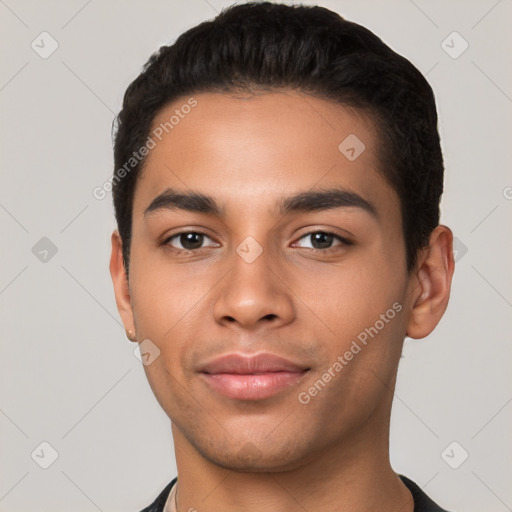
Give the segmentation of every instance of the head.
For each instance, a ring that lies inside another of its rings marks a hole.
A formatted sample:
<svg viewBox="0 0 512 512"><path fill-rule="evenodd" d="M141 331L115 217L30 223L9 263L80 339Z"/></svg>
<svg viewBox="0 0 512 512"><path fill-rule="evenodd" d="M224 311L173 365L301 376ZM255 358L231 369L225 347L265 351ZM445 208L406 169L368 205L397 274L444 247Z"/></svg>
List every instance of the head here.
<svg viewBox="0 0 512 512"><path fill-rule="evenodd" d="M446 308L453 269L450 229L439 225L439 203L443 185L443 161L437 129L437 113L432 89L418 70L368 30L322 7L251 3L233 7L181 35L173 45L160 47L126 91L115 134L113 192L118 231L114 232L111 268L118 307L126 329L134 331L139 342L147 339L160 355L144 367L155 395L173 422L175 433L207 459L222 466L242 470L267 471L301 464L329 446L368 431L386 438L394 381L404 336L423 338L435 328ZM303 371L299 381L262 400L238 400L219 394L204 380L204 369L212 359L230 352L249 354L271 352L296 363Z"/></svg>

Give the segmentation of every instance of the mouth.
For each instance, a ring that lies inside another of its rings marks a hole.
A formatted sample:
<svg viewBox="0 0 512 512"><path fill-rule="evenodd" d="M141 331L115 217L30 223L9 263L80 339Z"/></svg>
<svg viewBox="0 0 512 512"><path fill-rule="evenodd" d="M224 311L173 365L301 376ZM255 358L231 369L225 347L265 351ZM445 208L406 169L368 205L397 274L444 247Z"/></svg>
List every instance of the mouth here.
<svg viewBox="0 0 512 512"><path fill-rule="evenodd" d="M218 358L206 364L200 371L201 376L213 391L231 399L244 400L262 400L273 396L301 381L310 368L292 362L276 355L267 353L262 353L255 355L245 355L234 353Z"/></svg>

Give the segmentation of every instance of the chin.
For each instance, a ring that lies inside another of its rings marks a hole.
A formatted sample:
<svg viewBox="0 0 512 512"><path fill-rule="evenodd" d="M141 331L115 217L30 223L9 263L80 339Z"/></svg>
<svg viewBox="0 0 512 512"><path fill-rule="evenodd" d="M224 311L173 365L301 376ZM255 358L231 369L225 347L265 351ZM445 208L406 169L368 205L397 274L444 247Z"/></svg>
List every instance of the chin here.
<svg viewBox="0 0 512 512"><path fill-rule="evenodd" d="M306 456L300 448L301 445L296 438L294 442L288 441L278 442L274 442L272 446L267 444L264 448L260 449L250 441L248 441L237 446L233 443L232 439L227 439L223 442L215 442L206 447L196 445L196 448L203 457L213 464L228 470L244 473L277 472L292 470L302 465L305 461Z"/></svg>

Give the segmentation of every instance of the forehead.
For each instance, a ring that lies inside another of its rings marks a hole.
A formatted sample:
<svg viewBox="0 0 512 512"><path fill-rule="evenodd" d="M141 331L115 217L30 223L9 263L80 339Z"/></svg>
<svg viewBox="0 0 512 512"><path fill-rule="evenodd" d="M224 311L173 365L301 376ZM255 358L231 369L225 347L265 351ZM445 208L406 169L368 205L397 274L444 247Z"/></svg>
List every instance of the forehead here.
<svg viewBox="0 0 512 512"><path fill-rule="evenodd" d="M135 194L134 215L141 214L155 196L167 188L198 191L217 198L226 207L256 208L265 206L266 202L293 192L308 190L317 187L342 186L378 203L388 202L394 194L380 173L377 155L378 139L376 130L370 119L360 111L294 91L281 91L254 95L233 95L214 93L203 93L178 99L161 110L154 119L150 134L155 144L148 154Z"/></svg>

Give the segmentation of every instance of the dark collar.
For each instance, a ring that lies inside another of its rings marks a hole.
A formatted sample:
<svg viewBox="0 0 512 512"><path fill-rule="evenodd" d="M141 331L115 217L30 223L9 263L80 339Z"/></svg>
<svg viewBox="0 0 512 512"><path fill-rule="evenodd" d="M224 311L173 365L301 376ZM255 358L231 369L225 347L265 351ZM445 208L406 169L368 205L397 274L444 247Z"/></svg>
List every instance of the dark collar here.
<svg viewBox="0 0 512 512"><path fill-rule="evenodd" d="M440 507L425 494L425 492L413 481L402 475L398 475L399 477L412 494L414 502L414 512L448 512ZM163 490L152 504L145 508L140 512L163 512L166 502L172 487L178 481L176 476Z"/></svg>
<svg viewBox="0 0 512 512"><path fill-rule="evenodd" d="M163 490L158 496L154 502L150 505L140 512L163 512L167 499L172 487L177 482L177 477L175 477Z"/></svg>
<svg viewBox="0 0 512 512"><path fill-rule="evenodd" d="M414 503L414 512L448 512L442 508L438 505L414 482L406 477L402 475L398 475L402 481L407 487L411 493L413 497Z"/></svg>

